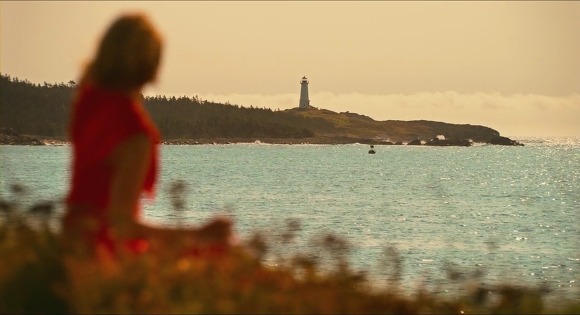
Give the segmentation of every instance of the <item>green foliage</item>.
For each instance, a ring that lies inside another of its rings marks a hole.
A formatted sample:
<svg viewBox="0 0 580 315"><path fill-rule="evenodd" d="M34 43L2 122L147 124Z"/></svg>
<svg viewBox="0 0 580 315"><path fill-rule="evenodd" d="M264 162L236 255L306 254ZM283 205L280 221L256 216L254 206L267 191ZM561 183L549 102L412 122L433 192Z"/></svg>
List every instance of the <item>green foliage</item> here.
<svg viewBox="0 0 580 315"><path fill-rule="evenodd" d="M166 139L185 138L263 138L304 138L314 136L313 132L308 129L311 119L299 117L282 112L258 108L246 108L235 105L228 105L200 100L196 98L167 98L158 96L145 98L145 104L163 135Z"/></svg>
<svg viewBox="0 0 580 315"><path fill-rule="evenodd" d="M23 134L34 135L38 135L50 137L65 137L67 130L67 124L70 113L70 104L72 100L75 83L71 81L68 85L62 84L49 84L45 82L44 85L37 84L33 84L26 80L22 81L17 78L12 78L7 75L1 75L0 80L0 127L11 128Z"/></svg>
<svg viewBox="0 0 580 315"><path fill-rule="evenodd" d="M68 312L68 306L66 300L59 293L65 277L65 271L62 261L63 254L59 239L60 235L51 228L49 224L50 215L53 209L52 203L43 202L35 204L26 212L22 212L20 199L25 192L24 187L14 184L11 188L14 196L10 201L0 199L0 258L0 309L0 313L63 313Z"/></svg>
<svg viewBox="0 0 580 315"><path fill-rule="evenodd" d="M35 204L27 210L22 209L18 196L23 190L18 186L12 186L14 197L9 200L0 200L0 307L0 313L273 313L356 313L405 314L428 313L462 314L477 313L511 314L548 313L578 313L580 306L577 301L559 305L557 309L545 309L542 298L546 292L540 289L505 285L487 286L482 284L477 273L470 275L451 264L445 267L449 279L454 281L460 289L455 297L447 300L421 286L411 295L402 295L401 282L402 262L396 249L391 247L385 250L385 266L392 269L389 285L381 289L370 285L365 272L353 270L348 263L349 244L339 237L332 235L321 235L316 241L322 253L320 257L307 253L288 253L285 248L275 249L259 232L224 255L200 257L184 255L179 240L161 246L158 251L137 255L122 255L112 260L99 260L64 249L62 235L50 223L54 219L55 205L48 203ZM299 221L289 220L285 229L272 241L284 247L291 243L300 229ZM265 262L264 258L269 252L274 254L275 267ZM171 194L183 194L183 187L179 186ZM176 211L182 211L182 205L177 204Z"/></svg>
<svg viewBox="0 0 580 315"><path fill-rule="evenodd" d="M448 139L471 139L475 142L487 142L495 137L499 136L499 132L488 127L456 124L421 120L415 121L376 121L369 117L348 112L336 113L329 110L312 108L306 109L296 108L282 111L265 108L243 107L238 105L224 104L203 100L198 97L176 97L157 96L144 98L144 103L161 132L165 141L184 139L198 139L204 141L215 139L230 139L237 141L264 139L284 139L295 142L291 139L315 138L309 142L332 143L375 143L379 140L408 141L416 139L428 140L442 134ZM2 74L0 81L0 127L13 129L21 134L65 138L70 112L70 105L74 96L76 84L73 80L68 83L37 85Z"/></svg>
<svg viewBox="0 0 580 315"><path fill-rule="evenodd" d="M185 138L191 139L206 138L228 138L255 139L259 137L266 138L293 138L298 139L315 136L311 128L325 123L319 119L312 119L263 108L246 108L235 105L223 104L201 100L198 98L157 96L144 98L144 104L159 128L165 140ZM70 114L70 108L75 92L76 85L73 80L66 84L35 84L5 75L0 76L0 127L15 129L19 134L66 138Z"/></svg>

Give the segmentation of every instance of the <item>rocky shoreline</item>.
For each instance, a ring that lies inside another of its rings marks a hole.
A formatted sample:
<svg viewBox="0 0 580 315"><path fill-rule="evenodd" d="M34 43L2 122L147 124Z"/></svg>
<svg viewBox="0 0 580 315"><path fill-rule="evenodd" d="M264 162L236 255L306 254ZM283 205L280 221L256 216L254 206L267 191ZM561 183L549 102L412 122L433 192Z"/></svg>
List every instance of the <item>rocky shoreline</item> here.
<svg viewBox="0 0 580 315"><path fill-rule="evenodd" d="M427 141L423 141L419 139L416 139L406 144L409 145L413 145L436 146L461 146L468 147L473 145L475 143L469 139L444 139L434 138ZM524 144L506 137L496 136L487 141L482 143L495 145L518 146L524 146Z"/></svg>
<svg viewBox="0 0 580 315"><path fill-rule="evenodd" d="M11 128L0 128L0 144L5 145L44 145L44 143L38 138L20 134Z"/></svg>
<svg viewBox="0 0 580 315"><path fill-rule="evenodd" d="M174 139L164 140L161 144L168 145L193 145L216 144L258 143L269 144L324 144L328 145L351 144L359 143L371 145L411 145L434 146L471 146L475 143L468 139L441 139L437 138L426 140L416 139L406 143L399 141L395 142L366 138L317 136L308 138L261 138L257 139L249 138L211 138L189 139ZM0 145L65 145L69 143L65 138L52 138L37 136L23 135L10 128L0 128ZM497 136L484 143L496 145L523 146L520 142L505 137Z"/></svg>
<svg viewBox="0 0 580 315"><path fill-rule="evenodd" d="M181 139L167 140L162 142L163 145L205 145L212 144L216 145L233 144L275 144L298 145L337 145L348 144L391 145L431 146L462 146L467 147L472 146L474 142L467 140L432 140L426 141L414 140L408 143L384 141L375 141L367 139L361 139L361 141L351 140L347 140L340 138L330 138L322 139L318 138L294 139L264 139L260 140L242 139L225 139L220 138L216 139ZM47 138L41 138L23 135L15 136L0 134L0 145L17 145L32 146L53 145L60 146L69 144L69 142L61 139ZM516 146L523 146L525 145L514 140L508 140L506 144L500 143L489 143L487 144Z"/></svg>
<svg viewBox="0 0 580 315"><path fill-rule="evenodd" d="M257 139L239 138L213 138L191 139L175 139L162 141L166 145L193 145L216 144L235 144L244 143L267 144L323 144L327 145L356 144L354 143L373 145L413 145L436 146L460 146L469 147L475 143L469 139L442 139L436 138L423 141L420 139L416 139L407 143L401 141L393 142L385 140L381 140L365 138L341 137L328 137L318 136L316 137L296 139L290 138L261 138ZM524 146L524 144L506 137L497 136L484 143L496 145L519 146Z"/></svg>
<svg viewBox="0 0 580 315"><path fill-rule="evenodd" d="M21 134L11 128L0 128L0 145L26 145L30 146L51 145L64 145L68 143L65 139L59 138L54 138L38 136L26 135Z"/></svg>

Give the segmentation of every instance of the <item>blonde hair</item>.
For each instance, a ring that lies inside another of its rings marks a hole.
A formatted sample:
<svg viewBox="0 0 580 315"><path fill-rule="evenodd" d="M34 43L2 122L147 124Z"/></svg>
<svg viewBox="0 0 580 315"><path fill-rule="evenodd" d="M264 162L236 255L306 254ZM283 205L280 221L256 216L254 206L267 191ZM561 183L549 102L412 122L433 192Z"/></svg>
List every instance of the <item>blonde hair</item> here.
<svg viewBox="0 0 580 315"><path fill-rule="evenodd" d="M140 88L147 83L155 80L161 59L162 49L162 41L161 37L147 17L141 14L127 14L120 17L112 23L100 41L96 54L85 70L83 80L89 80L101 87L122 90Z"/></svg>

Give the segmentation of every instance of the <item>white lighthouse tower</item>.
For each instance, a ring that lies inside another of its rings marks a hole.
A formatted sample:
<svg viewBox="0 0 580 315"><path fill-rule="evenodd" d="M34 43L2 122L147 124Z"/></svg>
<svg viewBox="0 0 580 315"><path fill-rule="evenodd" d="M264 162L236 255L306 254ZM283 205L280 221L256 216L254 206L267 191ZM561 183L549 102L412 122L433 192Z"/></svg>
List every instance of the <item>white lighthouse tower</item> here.
<svg viewBox="0 0 580 315"><path fill-rule="evenodd" d="M306 77L304 76L300 82L301 86L300 99L299 104L299 108L309 108L310 106L308 91L308 85L309 83Z"/></svg>

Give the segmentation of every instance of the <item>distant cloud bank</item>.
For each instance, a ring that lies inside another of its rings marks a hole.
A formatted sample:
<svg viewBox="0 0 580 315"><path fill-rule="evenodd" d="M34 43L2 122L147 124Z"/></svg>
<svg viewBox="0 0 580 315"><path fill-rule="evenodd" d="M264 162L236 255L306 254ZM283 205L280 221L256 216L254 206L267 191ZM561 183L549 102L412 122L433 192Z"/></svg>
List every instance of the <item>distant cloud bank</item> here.
<svg viewBox="0 0 580 315"><path fill-rule="evenodd" d="M429 92L409 94L370 95L357 93L339 94L327 92L310 93L310 101L313 106L338 112L348 111L369 116L376 120L430 120L464 124L483 125L496 129L504 136L531 136L580 137L580 94L573 94L566 96L551 96L528 94L503 95L498 93L482 93L462 94L451 91L445 92ZM286 109L297 107L299 99L298 93L273 95L249 94L235 94L223 95L211 94L199 95L202 99L245 106L264 107L274 109Z"/></svg>

